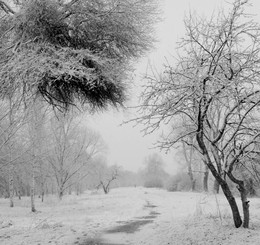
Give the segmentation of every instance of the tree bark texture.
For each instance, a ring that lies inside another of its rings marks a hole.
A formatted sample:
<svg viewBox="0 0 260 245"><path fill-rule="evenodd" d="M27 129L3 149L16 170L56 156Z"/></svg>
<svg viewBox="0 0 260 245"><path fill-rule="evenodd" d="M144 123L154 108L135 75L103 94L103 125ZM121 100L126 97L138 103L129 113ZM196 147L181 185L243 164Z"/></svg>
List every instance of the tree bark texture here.
<svg viewBox="0 0 260 245"><path fill-rule="evenodd" d="M220 175L217 171L212 163L210 162L208 165L209 168L211 172L215 178L218 182L221 187L226 198L230 206L232 213L234 223L236 228L238 228L242 225L242 221L237 204L235 199L227 183Z"/></svg>
<svg viewBox="0 0 260 245"><path fill-rule="evenodd" d="M215 178L214 183L214 185L213 189L214 193L219 194L220 186L217 180Z"/></svg>
<svg viewBox="0 0 260 245"><path fill-rule="evenodd" d="M208 192L208 183L209 169L207 165L205 163L205 170L203 178L203 188L205 192Z"/></svg>
<svg viewBox="0 0 260 245"><path fill-rule="evenodd" d="M62 200L63 196L63 191L61 190L60 189L59 193L58 197L59 195L59 200Z"/></svg>
<svg viewBox="0 0 260 245"><path fill-rule="evenodd" d="M222 181L220 185L223 191L223 192L227 199L231 208L233 217L233 220L236 228L238 228L242 225L242 221L237 204L235 199L230 189L225 181Z"/></svg>
<svg viewBox="0 0 260 245"><path fill-rule="evenodd" d="M191 191L194 192L196 188L196 180L194 179L192 179L191 187Z"/></svg>
<svg viewBox="0 0 260 245"><path fill-rule="evenodd" d="M204 157L204 161L214 177L218 182L219 183L228 202L230 206L232 213L234 224L236 228L240 227L242 225L242 221L237 204L235 199L227 183L221 176L218 172L216 168L214 166L209 155L206 147L203 140L203 135L201 131L199 131L196 136L198 144L202 151Z"/></svg>
<svg viewBox="0 0 260 245"><path fill-rule="evenodd" d="M9 195L10 203L10 207L14 207L14 203L13 199L14 193L13 180L13 176L12 169L10 169L9 178Z"/></svg>
<svg viewBox="0 0 260 245"><path fill-rule="evenodd" d="M42 191L41 196L41 200L43 203L44 199L44 191Z"/></svg>
<svg viewBox="0 0 260 245"><path fill-rule="evenodd" d="M30 196L31 196L31 210L32 212L36 212L35 203L35 189L34 191L35 187L34 172L34 166L33 168L32 179Z"/></svg>
<svg viewBox="0 0 260 245"><path fill-rule="evenodd" d="M246 194L242 193L244 194L241 193L241 197L243 209L244 218L243 223L243 227L245 228L249 228L249 222L250 218L249 211L249 201L247 199Z"/></svg>
<svg viewBox="0 0 260 245"><path fill-rule="evenodd" d="M249 196L251 197L256 196L256 191L254 187L253 179L251 178L250 177L246 183L246 189L248 193Z"/></svg>
<svg viewBox="0 0 260 245"><path fill-rule="evenodd" d="M63 184L59 187L58 194L59 200L62 200L64 193L64 187L63 189L64 185Z"/></svg>
<svg viewBox="0 0 260 245"><path fill-rule="evenodd" d="M240 192L242 204L243 212L243 227L245 228L249 228L249 222L250 218L249 211L249 200L248 202L247 197L248 191L246 189L243 181L242 180L238 187L239 192Z"/></svg>
<svg viewBox="0 0 260 245"><path fill-rule="evenodd" d="M36 162L36 158L34 153L33 155L33 161L32 165L33 163L32 169L31 184L30 194L31 200L31 210L32 212L36 212L35 203L35 174Z"/></svg>

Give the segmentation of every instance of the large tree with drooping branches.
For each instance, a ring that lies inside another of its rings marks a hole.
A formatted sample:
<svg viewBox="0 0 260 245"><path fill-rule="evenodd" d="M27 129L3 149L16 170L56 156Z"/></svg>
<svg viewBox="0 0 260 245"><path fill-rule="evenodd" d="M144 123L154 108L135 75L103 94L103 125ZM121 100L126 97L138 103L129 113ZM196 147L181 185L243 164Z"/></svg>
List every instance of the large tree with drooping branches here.
<svg viewBox="0 0 260 245"><path fill-rule="evenodd" d="M0 1L1 16L0 27L0 75L1 79L0 88L0 95L4 97L10 94L20 96L26 104L39 96L45 99L49 104L66 110L72 105L86 105L88 109L105 108L108 104L117 105L122 104L126 97L126 79L131 66L131 62L140 57L152 47L153 39L152 25L155 21L157 8L156 1L146 0L92 0L88 1L80 0L63 1L53 0L31 0L27 1L16 1L16 6Z"/></svg>

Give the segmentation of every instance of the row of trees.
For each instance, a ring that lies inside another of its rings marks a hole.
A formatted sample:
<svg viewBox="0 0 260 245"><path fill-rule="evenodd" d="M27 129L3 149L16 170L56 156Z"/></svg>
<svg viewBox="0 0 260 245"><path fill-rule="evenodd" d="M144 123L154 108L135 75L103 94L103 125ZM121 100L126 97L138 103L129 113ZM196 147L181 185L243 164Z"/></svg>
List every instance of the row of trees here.
<svg viewBox="0 0 260 245"><path fill-rule="evenodd" d="M38 101L34 103L33 108L27 109L28 114L22 118L18 115L24 112L12 109L13 120L10 124L10 115L2 118L1 123L1 127L5 133L1 134L1 140L3 143L1 150L1 187L2 195L6 195L10 196L10 202L12 207L14 191L19 196L29 193L29 186L31 189L31 196L34 196L35 187L36 185L43 198L46 189L55 189L58 193L61 199L64 192L72 186L78 185L85 177L88 173L88 167L97 155L102 153L104 147L100 136L92 131L83 127L78 117L72 114L54 113ZM15 124L16 120L20 122Z"/></svg>
<svg viewBox="0 0 260 245"><path fill-rule="evenodd" d="M32 210L35 211L34 196L39 196L43 202L46 194L56 194L60 200L64 195L73 193L80 194L87 190L95 190L101 188L106 195L111 187L128 186L165 187L165 180L170 176L165 172L163 160L156 154L148 156L144 161L144 166L136 173L129 171L125 171L116 165L108 167L104 156L106 147L98 134L86 128L82 123L79 116L65 114L53 114L51 110L43 109L39 103L37 117L22 125L20 125L15 134L10 136L10 142L13 142L12 149L16 149L17 155L13 151L12 158L12 163L9 159L9 148L2 148L2 155L6 154L7 158L3 159L4 164L1 165L0 180L0 193L2 197L8 197L10 200L10 206L14 207L14 198L16 195L20 199L24 196L31 196L32 206ZM37 127L37 135L33 130Z"/></svg>
<svg viewBox="0 0 260 245"><path fill-rule="evenodd" d="M70 111L73 107L90 112L107 108L108 105L117 106L122 104L126 98L125 91L127 86L126 81L133 60L140 57L151 48L154 39L152 29L157 9L156 1L146 0L116 0L71 0L67 1L57 0L8 0L0 2L0 101L3 111L0 115L1 187L7 190L10 197L10 205L14 206L13 197L14 190L20 195L25 191L31 195L32 211L35 211L34 197L36 186L40 189L43 198L45 190L56 188L60 197L73 186L80 186L83 179L93 171L91 176L99 174L98 168L103 169L104 175L109 168L104 165L92 163L94 158L100 150L100 138L94 133L78 127L77 120L73 119L75 115ZM108 186L102 178L97 185L101 184L107 192ZM115 169L111 170L113 181L115 178ZM107 181L111 181L109 176Z"/></svg>

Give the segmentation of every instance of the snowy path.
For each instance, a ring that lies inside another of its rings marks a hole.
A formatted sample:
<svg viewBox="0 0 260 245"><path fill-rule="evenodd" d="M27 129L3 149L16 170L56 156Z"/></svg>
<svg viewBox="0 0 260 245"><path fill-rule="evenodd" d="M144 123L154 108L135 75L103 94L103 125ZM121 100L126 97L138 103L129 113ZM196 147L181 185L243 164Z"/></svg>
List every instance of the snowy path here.
<svg viewBox="0 0 260 245"><path fill-rule="evenodd" d="M143 195L138 196L145 203L143 210L147 216L134 217L130 220L135 221L147 217L153 213L159 214L152 218L152 222L140 226L138 230L134 232L124 231L126 232L103 233L101 237L101 242L96 244L109 245L114 245L118 244L125 245L188 245L207 244L222 245L228 245L232 244L239 245L249 244L256 245L260 244L260 228L246 230L242 228L238 229L234 228L229 213L229 209L223 196L218 196L195 193L170 193L159 190L146 190ZM84 243L81 245L87 245L92 243Z"/></svg>
<svg viewBox="0 0 260 245"><path fill-rule="evenodd" d="M119 188L111 191L108 195L87 193L80 196L66 196L62 202L58 202L55 197L50 197L42 204L39 199L36 204L38 212L32 215L29 210L29 199L16 200L16 207L11 210L8 206L8 200L0 199L0 244L7 245L100 245L187 245L233 245L260 245L260 199L251 199L251 229L237 229L233 227L229 209L226 201L222 195L217 196L200 193L185 193L178 192L172 193L162 190L139 188Z"/></svg>
<svg viewBox="0 0 260 245"><path fill-rule="evenodd" d="M151 204L144 206L144 210L146 211L158 213L159 215L153 219L153 222L146 225L140 227L140 230L132 234L127 233L123 234L121 233L115 236L109 236L110 240L105 240L110 244L129 244L133 245L137 244L150 245L184 244L178 235L177 232L181 230L181 231L186 230L186 228L182 221L186 221L187 217L190 216L192 217L196 212L196 204L198 201L198 195L192 195L187 199L186 195L182 193L174 193L174 195L169 195L164 192L152 190L150 193L149 189L143 197L145 202ZM105 238L109 237L106 234L104 237Z"/></svg>

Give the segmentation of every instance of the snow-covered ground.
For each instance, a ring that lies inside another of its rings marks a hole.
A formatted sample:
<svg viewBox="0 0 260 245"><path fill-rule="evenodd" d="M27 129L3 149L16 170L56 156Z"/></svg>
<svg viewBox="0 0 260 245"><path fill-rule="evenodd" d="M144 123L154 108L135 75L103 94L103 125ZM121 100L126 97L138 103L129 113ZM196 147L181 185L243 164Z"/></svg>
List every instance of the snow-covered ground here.
<svg viewBox="0 0 260 245"><path fill-rule="evenodd" d="M251 229L234 228L227 202L222 195L217 195L201 193L168 192L164 190L139 188L120 188L112 190L107 196L101 193L86 193L80 196L71 195L65 196L63 201L58 201L56 197L49 196L42 204L38 198L36 204L37 213L30 213L30 199L16 200L14 208L8 208L8 200L0 199L0 244L7 245L42 245L47 244L110 245L117 244L126 245L130 244L135 245L186 245L209 244L220 245L228 244L243 245L247 244L254 245L260 244L260 199L254 198L250 199L251 219Z"/></svg>

